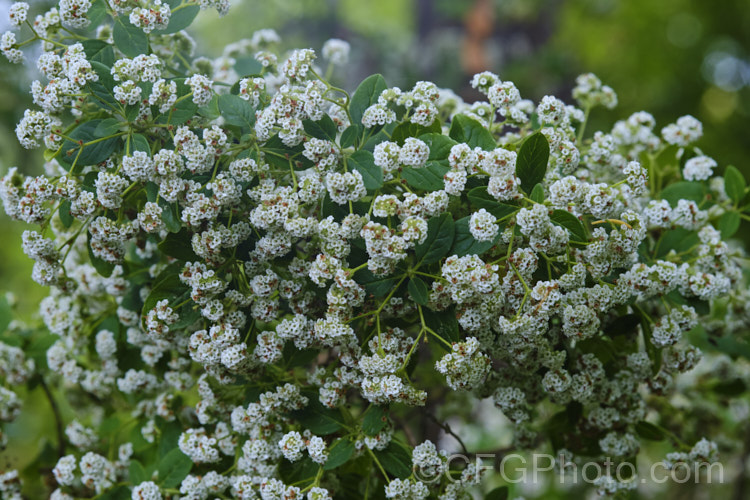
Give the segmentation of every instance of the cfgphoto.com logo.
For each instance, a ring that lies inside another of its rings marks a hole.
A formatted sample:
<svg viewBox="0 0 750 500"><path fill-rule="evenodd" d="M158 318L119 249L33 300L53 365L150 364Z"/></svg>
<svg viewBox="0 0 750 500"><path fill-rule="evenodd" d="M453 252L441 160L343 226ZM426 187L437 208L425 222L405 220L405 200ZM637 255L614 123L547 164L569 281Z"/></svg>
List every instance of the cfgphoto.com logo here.
<svg viewBox="0 0 750 500"><path fill-rule="evenodd" d="M415 478L425 483L434 483L445 477L452 482L459 481L460 475L455 475L455 470L470 466L475 467L474 481L479 483L483 474L496 470L507 483L537 483L538 481L549 480L550 474L556 475L560 483L573 484L583 483L598 484L605 479L613 480L623 483L664 483L671 481L678 483L723 483L724 477L723 463L717 462L676 462L669 465L663 462L656 462L645 468L637 468L633 463L609 459L575 463L566 459L565 455L554 456L550 454L536 453L530 455L512 454L503 455L489 454L479 454L470 456L461 454L450 455L444 467L422 467L415 464L413 471Z"/></svg>

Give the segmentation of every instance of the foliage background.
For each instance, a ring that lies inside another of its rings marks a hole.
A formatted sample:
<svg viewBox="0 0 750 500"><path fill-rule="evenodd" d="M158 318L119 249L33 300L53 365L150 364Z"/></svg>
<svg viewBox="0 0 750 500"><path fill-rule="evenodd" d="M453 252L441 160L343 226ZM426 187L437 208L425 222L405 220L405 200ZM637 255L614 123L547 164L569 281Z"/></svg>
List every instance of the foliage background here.
<svg viewBox="0 0 750 500"><path fill-rule="evenodd" d="M353 89L367 74L382 72L389 84L407 88L418 80L431 80L441 87L452 88L469 102L476 98L468 84L471 74L488 69L517 84L523 97L537 100L549 93L568 100L576 75L590 70L617 91L620 103L615 113L597 110L592 117L592 129L605 129L634 111L645 110L654 114L659 128L687 113L703 121L705 135L698 145L719 161L721 170L730 163L750 175L750 28L750 10L744 0L459 0L380 0L371 3L358 0L235 0L229 16L220 20L213 10L201 14L191 31L203 56L218 57L223 47L262 28L275 28L281 35L283 48L308 47L319 49L327 38L344 38L352 44L352 63L346 73L340 71L333 78L344 88ZM0 60L0 176L15 165L28 174L42 172L38 156L19 148L13 129L30 103L29 82L36 76L25 68ZM32 263L19 249L23 227L0 213L0 294L13 290L20 319L31 319L45 290L30 279ZM40 410L19 421L16 436L35 435L46 426L44 401L33 396L30 402ZM11 1L1 0L0 32L8 29L6 14ZM697 492L676 487L673 498L688 498ZM32 13L41 12L51 1L32 1ZM28 456L36 455L35 445L29 442ZM24 461L26 453L20 452L15 458ZM470 437L480 443L486 436Z"/></svg>

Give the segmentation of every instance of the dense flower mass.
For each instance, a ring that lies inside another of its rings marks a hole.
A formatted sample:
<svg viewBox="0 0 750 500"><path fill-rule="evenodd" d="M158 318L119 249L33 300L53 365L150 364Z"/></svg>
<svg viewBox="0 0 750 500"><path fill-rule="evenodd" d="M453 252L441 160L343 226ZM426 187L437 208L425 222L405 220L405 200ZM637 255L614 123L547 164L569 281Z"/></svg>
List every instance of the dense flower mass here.
<svg viewBox="0 0 750 500"><path fill-rule="evenodd" d="M15 131L22 147L43 149L45 175L30 177L13 167L0 181L0 196L8 216L38 226L23 233L23 250L34 262L33 280L51 289L39 308L48 334L39 342L15 335L16 323L0 341L0 422L13 421L22 409L15 385L42 382L62 388L77 417L65 423L51 471L57 500L111 493L111 498L156 499L166 498L321 499L366 497L463 499L481 487L476 466L450 461L422 420L444 404L443 420L456 408L488 397L515 429L514 449L545 448L572 460L634 461L644 438L662 433L659 400L675 393L680 374L693 369L705 354L687 337L725 346L750 320L742 249L730 242L748 203L745 181L735 167L724 168L693 145L702 136L702 124L688 115L659 130L651 114L638 112L605 132L585 128L591 109L616 107L616 93L590 73L577 78L572 104L552 95L531 103L514 84L486 71L470 82L487 100L470 104L429 82L419 81L409 91L388 86L380 74L367 78L351 95L322 79L314 49L275 53L278 36L268 29L232 45L215 61L194 57L195 42L183 31L202 8L227 12L227 0L64 0L32 22L28 4L16 3L10 10L11 25L25 30L2 35L2 52L12 63L23 60L21 37L43 42L32 89L35 109L26 110ZM668 463L717 460L717 445L693 430L678 439L672 426L676 450L665 458ZM323 45L322 59L344 67L350 56L349 44L336 38ZM21 498L17 471L0 476L2 496ZM598 488L608 494L631 489L635 483L607 477Z"/></svg>

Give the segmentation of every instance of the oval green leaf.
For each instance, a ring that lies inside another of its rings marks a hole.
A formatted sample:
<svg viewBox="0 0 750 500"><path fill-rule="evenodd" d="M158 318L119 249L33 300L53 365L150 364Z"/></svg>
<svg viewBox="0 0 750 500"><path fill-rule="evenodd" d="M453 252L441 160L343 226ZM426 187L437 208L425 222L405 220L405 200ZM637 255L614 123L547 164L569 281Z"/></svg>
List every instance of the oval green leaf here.
<svg viewBox="0 0 750 500"><path fill-rule="evenodd" d="M166 454L159 463L158 468L158 483L164 488L173 488L180 484L188 474L192 468L193 464L192 460L182 452L179 448L175 448Z"/></svg>
<svg viewBox="0 0 750 500"><path fill-rule="evenodd" d="M410 187L420 190L431 191L439 190L444 188L444 176L450 169L449 167L442 165L436 161L429 162L425 167L420 168L404 167L401 173L401 177L406 180Z"/></svg>
<svg viewBox="0 0 750 500"><path fill-rule="evenodd" d="M429 296L429 289L426 283L421 278L414 276L409 280L408 287L408 291L411 297L417 304L424 305L428 304Z"/></svg>
<svg viewBox="0 0 750 500"><path fill-rule="evenodd" d="M547 170L549 155L549 145L545 136L541 133L537 132L528 137L521 146L516 163L516 175L520 179L522 188L526 193L530 193L533 188L543 180Z"/></svg>
<svg viewBox="0 0 750 500"><path fill-rule="evenodd" d="M376 103L383 90L386 90L387 85L383 76L379 74L374 74L362 81L352 96L349 110L352 124L360 126L365 109Z"/></svg>
<svg viewBox="0 0 750 500"><path fill-rule="evenodd" d="M255 110L249 102L235 95L229 94L224 94L218 97L218 108L221 115L224 119L226 123L248 129L251 129L255 123Z"/></svg>
<svg viewBox="0 0 750 500"><path fill-rule="evenodd" d="M142 54L148 54L149 50L149 44L148 37L141 28L137 27L130 23L129 19L125 16L120 15L115 17L115 21L112 34L115 46L125 55L132 58Z"/></svg>
<svg viewBox="0 0 750 500"><path fill-rule="evenodd" d="M450 137L459 143L467 143L471 148L479 147L486 151L494 150L497 146L496 141L490 132L476 120L463 115L457 115L452 118L449 134Z"/></svg>
<svg viewBox="0 0 750 500"><path fill-rule="evenodd" d="M727 195L733 201L735 205L739 205L745 196L746 185L746 181L740 170L731 165L727 167L724 177L725 185L725 191Z"/></svg>
<svg viewBox="0 0 750 500"><path fill-rule="evenodd" d="M354 443L345 438L338 438L332 445L329 451L327 460L323 468L325 470L331 470L335 469L349 461L349 460L353 455L355 450Z"/></svg>
<svg viewBox="0 0 750 500"><path fill-rule="evenodd" d="M365 187L369 190L376 190L383 186L383 176L381 168L375 164L373 154L365 150L361 150L352 154L348 159L348 165L358 171L362 176Z"/></svg>
<svg viewBox="0 0 750 500"><path fill-rule="evenodd" d="M588 241L588 237L581 221L574 215L564 210L554 210L550 217L551 222L568 230L571 234L573 241L584 242Z"/></svg>
<svg viewBox="0 0 750 500"><path fill-rule="evenodd" d="M427 237L423 243L416 245L415 250L416 256L424 264L429 264L440 261L447 254L453 243L455 232L455 223L450 213L444 213L437 217L434 217L428 220L428 230Z"/></svg>
<svg viewBox="0 0 750 500"><path fill-rule="evenodd" d="M168 26L163 30L157 30L157 34L172 34L187 28L193 21L201 9L198 5L192 5L184 4L186 5L179 6L172 11Z"/></svg>

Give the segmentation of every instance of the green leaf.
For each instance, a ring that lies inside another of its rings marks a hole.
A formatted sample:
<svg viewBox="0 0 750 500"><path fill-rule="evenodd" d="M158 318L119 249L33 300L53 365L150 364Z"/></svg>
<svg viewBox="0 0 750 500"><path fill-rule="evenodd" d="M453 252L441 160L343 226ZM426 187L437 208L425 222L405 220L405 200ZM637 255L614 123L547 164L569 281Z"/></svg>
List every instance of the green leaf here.
<svg viewBox="0 0 750 500"><path fill-rule="evenodd" d="M387 90L387 85L382 75L378 74L374 74L362 81L352 96L349 109L352 124L357 125L361 125L364 112L367 108L376 103L382 91Z"/></svg>
<svg viewBox="0 0 750 500"><path fill-rule="evenodd" d="M433 133L437 133L439 134L442 129L439 120L435 120L431 126L427 127L417 124L409 122L403 122L396 127L391 135L391 141L395 142L402 146L407 138L411 137L415 138L425 134Z"/></svg>
<svg viewBox="0 0 750 500"><path fill-rule="evenodd" d="M362 134L362 125L352 125L345 129L340 138L340 144L341 148L346 148L354 146L358 137Z"/></svg>
<svg viewBox="0 0 750 500"><path fill-rule="evenodd" d="M609 324L607 326L604 331L607 337L614 337L622 335L629 335L637 332L637 327L640 323L640 317L636 314L626 314L616 318Z"/></svg>
<svg viewBox="0 0 750 500"><path fill-rule="evenodd" d="M184 5L173 10L167 27L162 30L156 30L156 34L172 34L187 28L193 21L201 9L198 5Z"/></svg>
<svg viewBox="0 0 750 500"><path fill-rule="evenodd" d="M395 122L384 125L382 128L378 127L367 130L367 137L369 137L364 144L360 144L359 148L373 152L376 146L384 141L390 140L390 135L396 127L396 123ZM378 130L376 133L372 134L373 130ZM360 126L363 131L365 130L363 126Z"/></svg>
<svg viewBox="0 0 750 500"><path fill-rule="evenodd" d="M125 55L132 58L142 54L148 54L149 50L149 45L148 36L144 33L142 29L133 25L126 16L119 15L115 17L115 21L112 34L115 46Z"/></svg>
<svg viewBox="0 0 750 500"><path fill-rule="evenodd" d="M492 490L484 496L485 500L507 500L509 494L509 490L508 486L501 486Z"/></svg>
<svg viewBox="0 0 750 500"><path fill-rule="evenodd" d="M130 142L130 152L139 151L148 153L149 156L151 156L151 148L149 143L145 136L141 134L132 134Z"/></svg>
<svg viewBox="0 0 750 500"><path fill-rule="evenodd" d="M435 161L427 163L425 167L420 168L404 167L401 173L401 177L406 180L410 187L418 190L433 191L443 189L445 185L443 177L451 169Z"/></svg>
<svg viewBox="0 0 750 500"><path fill-rule="evenodd" d="M731 165L727 167L724 177L725 184L724 188L727 195L734 203L735 205L739 205L745 196L746 185L746 181L740 170Z"/></svg>
<svg viewBox="0 0 750 500"><path fill-rule="evenodd" d="M740 226L740 214L736 211L727 211L719 218L718 228L721 232L722 238L727 239L733 236L738 230Z"/></svg>
<svg viewBox="0 0 750 500"><path fill-rule="evenodd" d="M479 186L470 190L467 194L467 196L471 204L478 209L483 208L499 219L506 217L520 210L520 207L499 202L487 192L487 186Z"/></svg>
<svg viewBox="0 0 750 500"><path fill-rule="evenodd" d="M178 332L195 324L195 323L202 318L199 306L192 306L188 304L179 309L179 320L168 327L171 332Z"/></svg>
<svg viewBox="0 0 750 500"><path fill-rule="evenodd" d="M642 438L647 440L656 441L660 441L664 439L665 435L663 430L657 426L646 421L640 421L635 424L635 430L638 435Z"/></svg>
<svg viewBox="0 0 750 500"><path fill-rule="evenodd" d="M684 305L693 307L699 316L706 316L710 314L710 301L702 300L696 297L685 298L678 290L673 290L664 296L672 304L680 306ZM696 243L699 240L695 239Z"/></svg>
<svg viewBox="0 0 750 500"><path fill-rule="evenodd" d="M364 433L370 436L373 436L377 434L384 428L387 423L387 417L388 411L387 407L375 405L369 406L364 416L362 424L362 429Z"/></svg>
<svg viewBox="0 0 750 500"><path fill-rule="evenodd" d="M588 237L581 221L576 216L565 210L554 210L550 217L551 222L568 230L572 236L572 240L580 242L588 242Z"/></svg>
<svg viewBox="0 0 750 500"><path fill-rule="evenodd" d="M129 469L129 479L130 483L136 485L148 480L146 472L142 464L138 461L134 459L130 461L128 469Z"/></svg>
<svg viewBox="0 0 750 500"><path fill-rule="evenodd" d="M284 144L277 134L272 137L261 146L261 151L268 153L274 153L266 155L265 161L281 169L285 170L290 168L290 164L289 159L303 150L303 146L301 145L291 148Z"/></svg>
<svg viewBox="0 0 750 500"><path fill-rule="evenodd" d="M365 187L369 190L376 190L383 186L383 176L381 168L375 164L373 154L365 150L359 150L348 157L348 165L361 173Z"/></svg>
<svg viewBox="0 0 750 500"><path fill-rule="evenodd" d="M182 452L179 448L175 448L166 454L160 461L158 467L158 482L162 488L173 488L179 485L188 474L192 468L193 464L192 460Z"/></svg>
<svg viewBox="0 0 750 500"><path fill-rule="evenodd" d="M255 123L255 110L249 102L235 95L229 94L224 94L218 97L218 107L220 112L226 123L248 129L252 129Z"/></svg>
<svg viewBox="0 0 750 500"><path fill-rule="evenodd" d="M106 0L94 0L91 2L91 6L86 13L86 16L90 22L90 25L88 26L88 30L92 30L100 25L108 14L107 6Z"/></svg>
<svg viewBox="0 0 750 500"><path fill-rule="evenodd" d="M429 296L429 289L427 285L420 277L414 276L409 280L408 287L408 291L411 297L417 304L424 305L428 304Z"/></svg>
<svg viewBox="0 0 750 500"><path fill-rule="evenodd" d="M438 132L439 133L430 133L419 136L419 139L425 142L428 146L430 150L428 161L447 161L452 147L458 144L457 142L449 137Z"/></svg>
<svg viewBox="0 0 750 500"><path fill-rule="evenodd" d="M159 189L159 185L153 182L147 181L146 186L147 201L152 202L156 202L158 195Z"/></svg>
<svg viewBox="0 0 750 500"><path fill-rule="evenodd" d="M531 200L537 203L544 203L544 189L541 183L537 183L533 188L529 197Z"/></svg>
<svg viewBox="0 0 750 500"><path fill-rule="evenodd" d="M598 360L605 364L615 357L616 353L612 344L608 339L600 337L592 337L579 342L578 341L577 348L583 353L594 354Z"/></svg>
<svg viewBox="0 0 750 500"><path fill-rule="evenodd" d="M284 363L283 365L284 369L290 369L294 367L307 365L318 356L318 351L314 349L299 349L292 343L287 343L284 345L282 357Z"/></svg>
<svg viewBox="0 0 750 500"><path fill-rule="evenodd" d="M494 150L497 146L496 141L490 132L476 120L463 115L457 115L452 118L449 134L450 137L459 143L467 143L471 148L479 147L486 151Z"/></svg>
<svg viewBox="0 0 750 500"><path fill-rule="evenodd" d="M88 39L80 42L83 46L88 61L96 61L106 66L111 66L114 62L114 51L111 45L103 40L93 39Z"/></svg>
<svg viewBox="0 0 750 500"><path fill-rule="evenodd" d="M197 112L202 116L210 120L214 120L220 117L221 113L218 106L218 102L219 96L213 95L210 102L206 105L199 108Z"/></svg>
<svg viewBox="0 0 750 500"><path fill-rule="evenodd" d="M667 200L673 208L677 206L678 201L681 199L691 200L699 203L703 201L705 197L705 188L703 184L699 182L683 181L672 183L661 191L661 198Z"/></svg>
<svg viewBox="0 0 750 500"><path fill-rule="evenodd" d="M307 120L303 120L303 126L306 133L312 137L335 142L338 130L337 126L328 115L324 115L322 119L318 121Z"/></svg>
<svg viewBox="0 0 750 500"><path fill-rule="evenodd" d="M98 106L109 110L120 111L121 107L119 103L114 97L113 90L115 83L110 71L110 67L94 60L91 64L93 70L98 76L98 81L90 81L86 84L93 96L92 102Z"/></svg>
<svg viewBox="0 0 750 500"><path fill-rule="evenodd" d="M370 270L365 268L360 270L356 273L358 277L356 279L358 283L364 286L367 292L378 298L386 296L398 282L400 278L399 276L375 276Z"/></svg>
<svg viewBox="0 0 750 500"><path fill-rule="evenodd" d="M88 192L95 193L96 191L95 182L98 177L98 171L90 171L85 175L83 180L81 184L82 189Z"/></svg>
<svg viewBox="0 0 750 500"><path fill-rule="evenodd" d="M100 163L108 159L116 150L119 144L118 138L114 137L96 142L91 142L101 138L96 135L96 131L98 127L103 120L95 119L81 124L77 127L68 135L73 141L66 139L61 147L61 159L72 166L75 162L75 168L73 173L78 173L82 167Z"/></svg>
<svg viewBox="0 0 750 500"><path fill-rule="evenodd" d="M186 228L182 228L177 232L169 233L164 240L158 244L159 250L168 256L182 261L189 262L199 261L200 259L195 253L192 248L192 234Z"/></svg>
<svg viewBox="0 0 750 500"><path fill-rule="evenodd" d="M65 200L61 202L59 209L59 216L62 223L65 228L70 228L75 220L70 212L71 206L71 200Z"/></svg>
<svg viewBox="0 0 750 500"><path fill-rule="evenodd" d="M176 104L170 111L159 116L156 122L161 123L175 125L181 125L194 117L199 107L190 99L186 99Z"/></svg>
<svg viewBox="0 0 750 500"><path fill-rule="evenodd" d="M557 440L558 442L553 445L557 447L563 443L557 439L563 434L572 430L580 418L582 411L582 406L576 402L568 404L565 409L554 414L543 424L543 429L550 434L554 444Z"/></svg>
<svg viewBox="0 0 750 500"><path fill-rule="evenodd" d="M715 345L718 350L728 355L734 359L740 356L750 360L750 344L731 336L727 336L716 339Z"/></svg>
<svg viewBox="0 0 750 500"><path fill-rule="evenodd" d="M123 124L124 123L115 118L108 118L100 121L95 129L94 134L97 138L101 138L109 136L117 133Z"/></svg>
<svg viewBox="0 0 750 500"><path fill-rule="evenodd" d="M522 188L525 192L529 193L534 186L543 181L547 169L549 157L549 145L545 136L542 133L538 132L529 136L522 145L518 154L516 165L516 175L520 179Z"/></svg>
<svg viewBox="0 0 750 500"><path fill-rule="evenodd" d="M87 243L87 247L89 258L92 264L96 270L101 276L106 277L110 277L114 269L115 265L100 258L95 256L91 248L91 235L92 234L88 233Z"/></svg>
<svg viewBox="0 0 750 500"><path fill-rule="evenodd" d="M682 228L676 228L678 229L668 230L663 233L657 245L658 252L656 253L656 257L662 257L668 254L670 250L674 250L677 252L686 251L700 242L696 233Z"/></svg>
<svg viewBox="0 0 750 500"><path fill-rule="evenodd" d="M236 60L234 67L236 71L239 75L256 75L260 74L263 69L262 63L258 61L253 57L241 57Z"/></svg>
<svg viewBox="0 0 750 500"><path fill-rule="evenodd" d="M182 432L182 427L177 421L167 422L161 420L161 425L159 425L160 434L158 440L158 456L162 459L171 452L177 449L179 438Z"/></svg>
<svg viewBox="0 0 750 500"><path fill-rule="evenodd" d="M339 410L330 409L322 405L319 401L316 392L315 396L311 397L307 407L291 413L291 417L299 422L304 428L308 429L314 434L323 436L331 434L345 427L345 421Z"/></svg>
<svg viewBox="0 0 750 500"><path fill-rule="evenodd" d="M499 231L495 238L489 241L477 241L471 233L469 226L470 215L456 221L456 229L454 242L450 253L460 257L473 254L481 255L494 246L500 238L502 233Z"/></svg>
<svg viewBox="0 0 750 500"><path fill-rule="evenodd" d="M329 450L328 458L323 468L325 470L333 470L349 461L349 459L353 456L355 448L353 443L349 440L345 438L340 438L333 442L333 443Z"/></svg>
<svg viewBox="0 0 750 500"><path fill-rule="evenodd" d="M97 500L128 500L132 498L131 495L130 488L124 485L120 485L106 491L97 496Z"/></svg>
<svg viewBox="0 0 750 500"><path fill-rule="evenodd" d="M136 121L141 111L141 103L137 103L135 104L129 104L125 105L125 117L128 122L132 122ZM140 87L142 84L137 85Z"/></svg>
<svg viewBox="0 0 750 500"><path fill-rule="evenodd" d="M415 250L416 257L424 264L429 264L440 261L447 254L453 243L455 232L455 225L451 213L444 213L437 217L433 217L428 220L428 229L427 237L423 243L416 245Z"/></svg>
<svg viewBox="0 0 750 500"><path fill-rule="evenodd" d="M297 485L303 488L308 484L313 483L320 466L312 461L308 455L300 460L291 463L287 462L279 467L279 477L287 484L292 484ZM301 500L303 496L297 497Z"/></svg>
<svg viewBox="0 0 750 500"><path fill-rule="evenodd" d="M393 476L400 478L406 478L412 474L412 467L411 454L405 448L392 440L388 447L384 450L377 450L374 453L385 470Z"/></svg>
<svg viewBox="0 0 750 500"><path fill-rule="evenodd" d="M162 209L161 217L166 226L168 231L172 233L178 233L182 228L182 223L180 218L178 204L176 203L170 203L163 199L159 199L159 205Z"/></svg>
<svg viewBox="0 0 750 500"><path fill-rule="evenodd" d="M455 306L453 306L443 311L436 311L426 310L424 315L425 325L449 343L459 342L460 339L459 326L457 319L456 320ZM437 343L443 348L447 350L447 346L442 343Z"/></svg>
<svg viewBox="0 0 750 500"><path fill-rule="evenodd" d="M329 216L333 216L335 221L342 221L349 213L349 208L347 204L340 204L333 202L328 193L326 193L322 202L322 215L324 219ZM369 207L369 203L361 201L357 201L352 204L355 213L366 213Z"/></svg>

